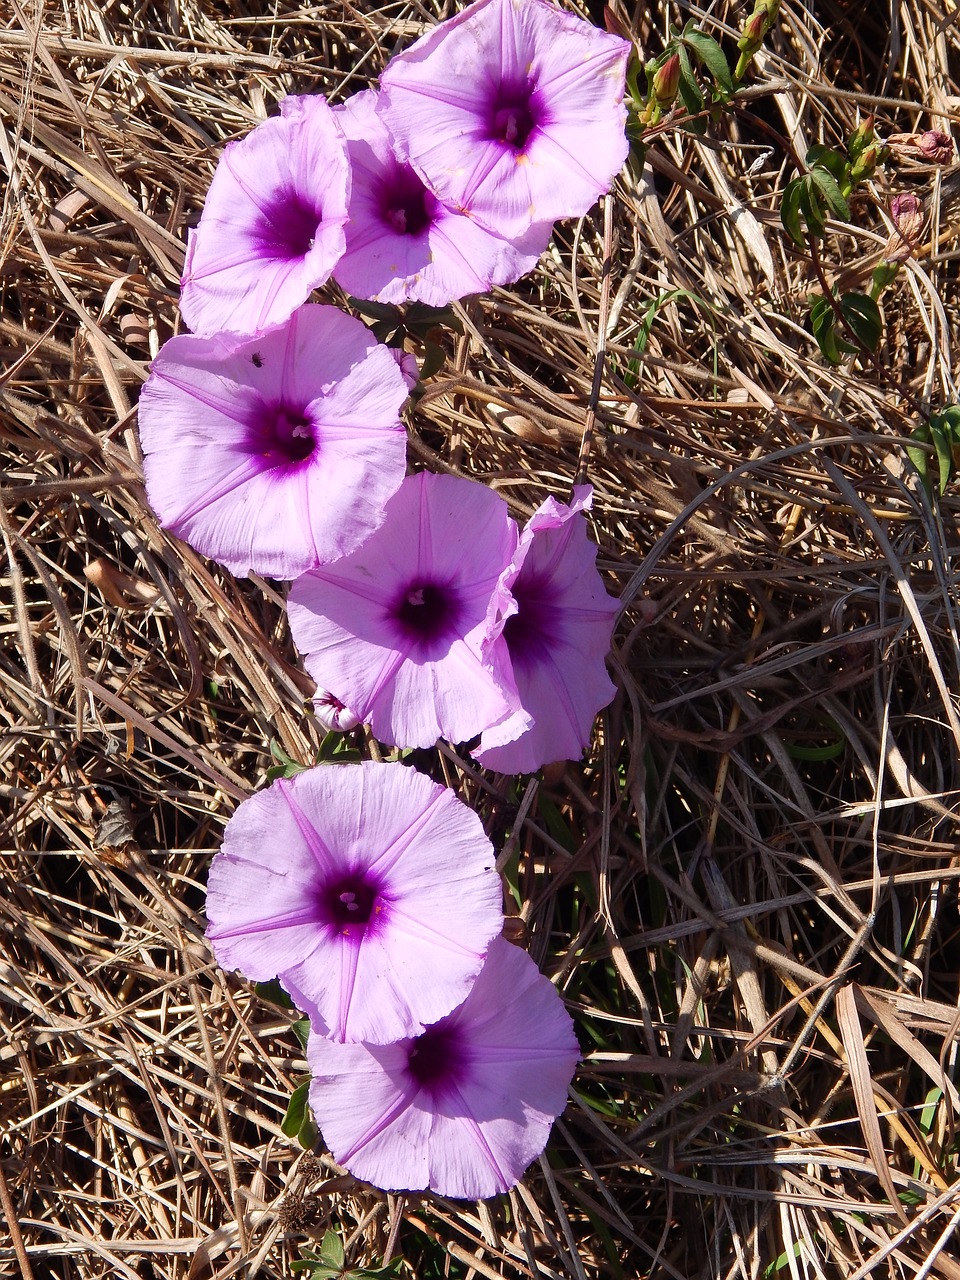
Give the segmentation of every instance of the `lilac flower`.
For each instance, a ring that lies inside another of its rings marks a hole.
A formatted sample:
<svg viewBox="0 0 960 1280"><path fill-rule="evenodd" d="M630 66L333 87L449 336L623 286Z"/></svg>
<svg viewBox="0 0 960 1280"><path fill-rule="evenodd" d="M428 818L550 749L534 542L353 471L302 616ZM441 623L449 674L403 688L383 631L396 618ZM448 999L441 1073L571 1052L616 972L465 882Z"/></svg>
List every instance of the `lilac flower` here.
<svg viewBox="0 0 960 1280"><path fill-rule="evenodd" d="M251 334L283 321L329 276L343 251L350 181L345 141L324 98L316 96L288 97L280 103L280 116L265 120L243 139L227 144L212 180L199 225L189 236L181 293L181 313L191 329L204 335L227 331Z"/></svg>
<svg viewBox="0 0 960 1280"><path fill-rule="evenodd" d="M488 607L500 575L516 548L517 532L503 499L488 487L459 477L423 473L407 478L387 505L384 523L357 551L335 563L312 570L294 582L287 600L291 634L310 675L323 688L332 688L381 741L405 747L433 746L440 735L459 743L513 712L517 703L511 683L501 687L481 661L480 648Z"/></svg>
<svg viewBox="0 0 960 1280"><path fill-rule="evenodd" d="M440 24L391 61L381 76L380 110L399 158L411 165L438 199L469 214L496 234L514 240L534 224L583 214L610 185L628 154L623 99L629 44L542 0L478 0L454 18Z"/></svg>
<svg viewBox="0 0 960 1280"><path fill-rule="evenodd" d="M511 283L533 269L552 232L550 223L533 227L516 246L496 237L473 220L435 198L410 166L396 160L386 130L376 111L377 93L368 90L357 94L334 111L346 137L352 170L352 188L346 232L346 249L333 274L348 293L389 304L417 300L437 308L471 293L487 291L492 285Z"/></svg>
<svg viewBox="0 0 960 1280"><path fill-rule="evenodd" d="M200 551L242 576L250 571L289 579L320 563L337 558L355 549L383 519L384 505L404 479L406 442L398 411L408 395L403 373L388 350L376 342L365 325L333 308L307 303L284 324L258 337L178 335L161 348L140 397L139 418L148 498L161 523Z"/></svg>
<svg viewBox="0 0 960 1280"><path fill-rule="evenodd" d="M429 1189L441 1195L477 1199L509 1190L545 1147L553 1121L562 1110L579 1055L573 1024L552 984L540 974L529 956L500 937L491 944L485 965L464 1003L418 1037L387 1045L335 1044L312 1035L306 1050L311 1071L310 1102L319 1127L335 1160L356 1176L386 1190Z"/></svg>
<svg viewBox="0 0 960 1280"><path fill-rule="evenodd" d="M484 732L475 756L483 765L507 773L526 773L557 760L578 758L588 743L595 715L614 697L615 689L607 674L604 661L609 649L617 602L607 595L595 566L597 546L589 539L582 511L589 507L593 490L586 485L576 489L570 507L548 498L531 518L522 533L513 559L502 575L491 607L483 651L501 681L516 683L521 709L508 719Z"/></svg>
<svg viewBox="0 0 960 1280"><path fill-rule="evenodd" d="M501 892L491 846L476 815L446 789L404 765L367 762L356 764L327 764L277 782L241 803L226 827L221 851L210 868L207 897L208 936L219 963L257 981L278 978L321 1036L383 1043L420 1033L464 999L479 973L487 947L502 927Z"/></svg>

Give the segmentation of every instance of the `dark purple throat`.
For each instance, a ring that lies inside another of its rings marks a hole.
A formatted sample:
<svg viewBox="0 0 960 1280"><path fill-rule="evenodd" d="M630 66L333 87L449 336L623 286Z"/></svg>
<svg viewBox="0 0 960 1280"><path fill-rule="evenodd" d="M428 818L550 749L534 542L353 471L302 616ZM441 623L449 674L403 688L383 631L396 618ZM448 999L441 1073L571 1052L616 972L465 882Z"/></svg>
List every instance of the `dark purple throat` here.
<svg viewBox="0 0 960 1280"><path fill-rule="evenodd" d="M332 879L319 886L317 892L317 905L321 920L341 935L360 938L385 924L387 903L380 881L368 872L357 870Z"/></svg>
<svg viewBox="0 0 960 1280"><path fill-rule="evenodd" d="M285 404L263 404L251 425L248 448L251 453L262 457L272 465L293 465L304 462L314 454L317 446L317 433L313 423L303 410Z"/></svg>
<svg viewBox="0 0 960 1280"><path fill-rule="evenodd" d="M428 229L434 219L438 202L408 165L396 166L390 177L383 182L379 194L380 214L385 224L398 235L418 236Z"/></svg>
<svg viewBox="0 0 960 1280"><path fill-rule="evenodd" d="M445 1019L429 1028L410 1045L407 1068L416 1083L436 1097L451 1093L459 1089L465 1081L469 1067L469 1056L466 1044L458 1028Z"/></svg>
<svg viewBox="0 0 960 1280"><path fill-rule="evenodd" d="M543 123L542 112L538 104L535 84L529 81L515 83L503 82L491 100L487 123L487 136L489 140L503 143L518 153L523 153L534 131Z"/></svg>
<svg viewBox="0 0 960 1280"><path fill-rule="evenodd" d="M255 225L254 234L259 249L265 258L280 261L289 261L304 257L312 247L319 227L322 221L322 210L315 204L307 201L296 192L284 191L277 194L261 212Z"/></svg>
<svg viewBox="0 0 960 1280"><path fill-rule="evenodd" d="M507 619L502 633L513 665L521 670L532 668L544 659L556 643L562 624L562 613L548 584L532 579L525 582L522 573L511 589L517 604L517 612Z"/></svg>
<svg viewBox="0 0 960 1280"><path fill-rule="evenodd" d="M451 585L427 580L416 580L405 586L394 602L389 613L405 641L413 646L423 656L445 650L457 636L462 607L456 591Z"/></svg>

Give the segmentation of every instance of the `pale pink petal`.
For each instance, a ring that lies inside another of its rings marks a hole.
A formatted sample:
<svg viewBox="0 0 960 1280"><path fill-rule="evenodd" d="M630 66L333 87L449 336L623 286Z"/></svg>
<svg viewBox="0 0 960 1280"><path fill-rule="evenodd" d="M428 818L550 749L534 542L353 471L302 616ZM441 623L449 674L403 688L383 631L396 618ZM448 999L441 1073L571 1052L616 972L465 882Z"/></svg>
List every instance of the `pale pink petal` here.
<svg viewBox="0 0 960 1280"><path fill-rule="evenodd" d="M551 225L534 227L515 245L492 234L471 218L435 199L411 167L396 159L385 128L376 111L376 92L368 90L357 94L334 110L346 136L353 172L345 252L334 272L343 289L358 297L397 304L414 299L437 308L468 294L487 291L494 285L512 283L534 267L551 234Z"/></svg>
<svg viewBox="0 0 960 1280"><path fill-rule="evenodd" d="M583 512L589 505L592 491L587 485L577 489L570 507L548 498L529 521L520 538L515 556L502 576L492 599L483 653L498 681L514 680L519 695L519 711L485 731L474 755L483 765L507 773L531 772L552 761L578 758L588 744L595 714L613 698L616 690L604 667L618 603L606 593L595 565L597 547L589 538Z"/></svg>
<svg viewBox="0 0 960 1280"><path fill-rule="evenodd" d="M160 522L205 555L216 559L240 576L252 571L279 578L292 578L314 566L350 553L382 522L385 504L402 482L406 457L406 434L398 413L407 396L406 381L393 356L361 322L334 308L306 304L284 324L256 338L177 336L159 352L140 397L139 419L147 494Z"/></svg>
<svg viewBox="0 0 960 1280"><path fill-rule="evenodd" d="M281 105L281 115L262 122L245 138L227 145L213 178L198 227L189 235L180 304L186 322L196 333L211 334L223 331L252 334L285 321L331 273L343 250L350 177L344 139L325 100L320 96L287 97Z"/></svg>
<svg viewBox="0 0 960 1280"><path fill-rule="evenodd" d="M418 1034L461 1002L474 984L488 946L502 926L501 890L492 849L478 817L446 789L406 766L367 762L324 765L276 783L242 803L226 828L223 847L211 866L208 891L208 935L219 963L259 980L277 977L320 1033L337 1040L383 1043Z"/></svg>
<svg viewBox="0 0 960 1280"><path fill-rule="evenodd" d="M516 544L516 531L501 497L484 486L460 478L423 473L408 478L388 505L384 524L358 551L334 564L319 567L294 582L288 600L291 633L309 674L324 688L331 688L384 742L409 747L433 746L440 735L461 742L509 715L516 703L513 688L499 684L480 656L491 596Z"/></svg>
<svg viewBox="0 0 960 1280"><path fill-rule="evenodd" d="M309 1094L317 1123L334 1158L351 1172L383 1189L429 1189L446 1196L481 1199L510 1189L545 1146L553 1120L562 1110L580 1052L571 1021L554 989L525 953L499 938L492 942L482 971L463 1004L419 1037L388 1046L334 1045L311 1036L307 1054L313 1077Z"/></svg>
<svg viewBox="0 0 960 1280"><path fill-rule="evenodd" d="M584 214L610 185L626 157L624 90L629 44L544 0L478 0L455 17L437 26L389 63L382 76L378 109L392 138L397 156L410 164L440 201L471 214L479 223L507 239L516 239L533 224Z"/></svg>

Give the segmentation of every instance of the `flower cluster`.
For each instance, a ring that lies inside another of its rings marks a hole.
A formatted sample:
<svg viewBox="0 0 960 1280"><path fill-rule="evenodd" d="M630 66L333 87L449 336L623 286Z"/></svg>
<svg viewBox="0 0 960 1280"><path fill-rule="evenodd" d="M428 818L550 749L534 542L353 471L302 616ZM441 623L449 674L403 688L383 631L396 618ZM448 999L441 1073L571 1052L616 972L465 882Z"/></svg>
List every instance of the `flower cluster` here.
<svg viewBox="0 0 960 1280"><path fill-rule="evenodd" d="M579 1052L573 1025L555 989L527 955L498 936L502 925L501 894L491 846L476 815L444 788L403 765L369 762L321 766L276 783L242 803L226 827L222 848L211 866L207 893L208 938L220 963L258 981L276 977L310 1019L311 1106L332 1154L347 1170L385 1189L426 1189L454 1197L483 1198L509 1189L543 1148L553 1120L562 1111Z"/></svg>
<svg viewBox="0 0 960 1280"><path fill-rule="evenodd" d="M140 425L147 495L162 524L234 572L291 580L288 605L292 637L317 685L316 715L332 731L367 724L378 740L403 749L472 740L480 763L508 774L579 756L614 689L604 668L617 604L603 589L585 519L592 490L577 487L570 505L548 498L521 531L496 491L456 475L407 474L403 404L420 376L412 355L383 346L360 319L309 299L331 277L350 295L382 304L434 306L516 280L535 266L557 219L582 215L609 186L627 154L623 97L628 44L541 0L478 0L390 61L379 84L336 106L310 95L285 98L279 113L225 148L186 252L180 308L189 329L161 348L140 399ZM335 1158L380 1186L480 1197L507 1188L542 1148L576 1062L576 1039L556 994L523 954L500 940L499 886L478 820L450 794L401 765L328 766L281 782L243 803L229 823L208 884L209 937L219 961L255 980L278 978L312 1023L313 1106Z"/></svg>

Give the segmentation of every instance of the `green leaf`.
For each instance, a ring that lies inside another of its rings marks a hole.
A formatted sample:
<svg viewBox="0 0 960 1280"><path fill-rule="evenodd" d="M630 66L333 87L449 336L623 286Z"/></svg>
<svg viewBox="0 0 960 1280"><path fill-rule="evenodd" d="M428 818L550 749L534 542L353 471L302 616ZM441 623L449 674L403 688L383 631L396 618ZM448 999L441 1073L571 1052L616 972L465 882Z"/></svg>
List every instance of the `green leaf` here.
<svg viewBox="0 0 960 1280"><path fill-rule="evenodd" d="M942 495L945 491L953 473L953 453L949 439L942 429L940 422L935 417L930 419L930 430L938 464L938 490Z"/></svg>
<svg viewBox="0 0 960 1280"><path fill-rule="evenodd" d="M686 47L681 44L678 49L680 64L680 72L679 95L689 114L696 115L703 110L705 100L694 75ZM706 121L689 121L687 127L696 132L704 132L706 128Z"/></svg>
<svg viewBox="0 0 960 1280"><path fill-rule="evenodd" d="M825 230L825 219L821 197L817 188L812 181L811 176L807 175L801 180L800 195L799 199L801 211L806 221L810 234L817 237L822 237Z"/></svg>
<svg viewBox="0 0 960 1280"><path fill-rule="evenodd" d="M824 198L827 204L837 217L845 221L850 221L851 215L849 205L842 193L835 177L826 169L818 165L811 169L809 176Z"/></svg>
<svg viewBox="0 0 960 1280"><path fill-rule="evenodd" d="M822 295L818 295L810 301L811 324L813 335L823 355L830 363L837 365L841 362L845 353L849 353L853 348L839 339L836 333L836 316L830 301Z"/></svg>
<svg viewBox="0 0 960 1280"><path fill-rule="evenodd" d="M846 159L838 152L821 144L814 144L809 149L805 158L806 167L811 170L816 167L824 169L834 177L838 184L848 179L849 165Z"/></svg>
<svg viewBox="0 0 960 1280"><path fill-rule="evenodd" d="M324 1265L334 1270L343 1270L345 1263L345 1255L343 1243L336 1231L331 1229L325 1232L320 1248L320 1258Z"/></svg>
<svg viewBox="0 0 960 1280"><path fill-rule="evenodd" d="M882 335L882 317L877 303L870 297L861 293L848 293L841 296L839 303L844 319L861 343L870 351L875 351Z"/></svg>
<svg viewBox="0 0 960 1280"><path fill-rule="evenodd" d="M271 782L279 778L291 778L306 770L308 766L304 765L290 757L284 750L277 739L271 738L269 746L271 756L280 762L278 765L269 767L266 771L267 782Z"/></svg>
<svg viewBox="0 0 960 1280"><path fill-rule="evenodd" d="M302 1017L291 1024L291 1028L298 1040L303 1050L306 1051L310 1025L308 1017Z"/></svg>
<svg viewBox="0 0 960 1280"><path fill-rule="evenodd" d="M404 327L409 333L424 337L430 329L440 326L460 333L464 332L462 324L450 305L440 308L432 307L420 302L415 302L409 305L404 316Z"/></svg>
<svg viewBox="0 0 960 1280"><path fill-rule="evenodd" d="M913 445L907 445L905 450L909 459L918 472L925 487L929 488L929 457L928 450L918 446L931 444L931 434L928 424L923 423L911 433L911 440L918 442Z"/></svg>
<svg viewBox="0 0 960 1280"><path fill-rule="evenodd" d="M285 1009L292 1009L293 1005L289 996L276 979L267 982L255 983L254 990L259 998Z"/></svg>
<svg viewBox="0 0 960 1280"><path fill-rule="evenodd" d="M784 191L780 213L781 221L787 233L796 245L801 248L805 247L805 239L802 228L800 201L804 183L804 178L798 178L788 183Z"/></svg>
<svg viewBox="0 0 960 1280"><path fill-rule="evenodd" d="M713 37L698 29L685 30L682 36L682 42L694 51L720 87L729 94L734 93L734 85L731 71L726 58L719 44Z"/></svg>
<svg viewBox="0 0 960 1280"><path fill-rule="evenodd" d="M425 340L424 358L420 368L420 381L422 382L440 371L444 364L446 357L443 348L431 340Z"/></svg>
<svg viewBox="0 0 960 1280"><path fill-rule="evenodd" d="M303 1124L308 1104L308 1088L310 1082L308 1078L296 1086L292 1094L285 1114L281 1124L282 1131L287 1137L296 1138Z"/></svg>

